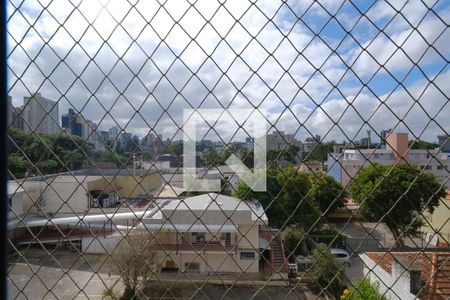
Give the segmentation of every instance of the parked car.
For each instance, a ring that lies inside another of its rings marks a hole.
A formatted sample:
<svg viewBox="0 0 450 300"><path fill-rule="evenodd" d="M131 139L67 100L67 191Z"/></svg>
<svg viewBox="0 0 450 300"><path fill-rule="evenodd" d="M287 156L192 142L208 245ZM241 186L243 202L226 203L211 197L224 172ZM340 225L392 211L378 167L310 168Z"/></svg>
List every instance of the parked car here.
<svg viewBox="0 0 450 300"><path fill-rule="evenodd" d="M346 250L337 248L331 248L330 251L333 256L337 262L342 263L348 264L350 260L350 256L348 252Z"/></svg>

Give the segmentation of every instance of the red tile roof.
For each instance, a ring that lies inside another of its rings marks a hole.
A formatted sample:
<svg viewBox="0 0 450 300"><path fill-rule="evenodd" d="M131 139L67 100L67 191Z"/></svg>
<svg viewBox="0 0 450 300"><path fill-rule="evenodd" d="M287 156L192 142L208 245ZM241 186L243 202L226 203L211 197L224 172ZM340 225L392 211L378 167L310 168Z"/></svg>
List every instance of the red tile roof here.
<svg viewBox="0 0 450 300"><path fill-rule="evenodd" d="M418 297L423 300L427 299L428 300L449 299L450 295L450 252L367 252L366 255L386 271L390 273L392 270L392 261L394 257L402 257L408 259L412 265L414 265L421 270L421 277L425 285Z"/></svg>

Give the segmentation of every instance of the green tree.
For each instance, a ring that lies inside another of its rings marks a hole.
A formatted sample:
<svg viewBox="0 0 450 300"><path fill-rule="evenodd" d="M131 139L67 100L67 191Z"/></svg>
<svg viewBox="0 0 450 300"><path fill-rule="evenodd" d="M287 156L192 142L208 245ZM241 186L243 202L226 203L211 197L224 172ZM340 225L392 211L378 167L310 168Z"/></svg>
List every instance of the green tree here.
<svg viewBox="0 0 450 300"><path fill-rule="evenodd" d="M315 224L315 228L320 228L321 222L321 213L319 209L311 200L308 193L311 188L311 182L309 177L306 173L299 172L293 167L289 167L279 170L272 167L267 170L267 192L252 192L244 182L239 182L234 196L244 199L258 199L265 209L269 222L269 226L280 227L286 224L296 224L307 231Z"/></svg>
<svg viewBox="0 0 450 300"><path fill-rule="evenodd" d="M24 177L27 170L29 166L29 163L24 157L14 153L10 154L8 158L9 166L8 168L13 175L17 178L21 178Z"/></svg>
<svg viewBox="0 0 450 300"><path fill-rule="evenodd" d="M9 157L10 169L15 177L23 177L26 172L48 174L62 171L64 169L77 169L82 167L88 162L88 158L93 154L93 145L85 142L84 140L77 136L39 134L34 132L28 133L18 129L12 128L8 130L9 137L12 141L9 145Z"/></svg>
<svg viewBox="0 0 450 300"><path fill-rule="evenodd" d="M286 161L290 161L288 162L295 164L299 159L300 161L301 157L299 157L299 153L300 149L298 146L294 145L289 145L286 149L282 151L283 157Z"/></svg>
<svg viewBox="0 0 450 300"><path fill-rule="evenodd" d="M183 153L183 143L179 142L173 142L171 143L170 143L160 151L160 154L167 154L182 155Z"/></svg>
<svg viewBox="0 0 450 300"><path fill-rule="evenodd" d="M333 152L333 147L335 144L335 142L330 142L328 143L318 143L311 152L312 153L307 154L306 159L309 161L317 161L322 162L326 160L327 158L327 154L331 152Z"/></svg>
<svg viewBox="0 0 450 300"><path fill-rule="evenodd" d="M287 167L278 172L277 177L277 181L282 190L279 199L279 206L282 211L280 217L283 223L287 220L287 224L296 224L307 232L314 226L313 230L321 227L321 213L311 200L308 194L312 186L309 175L303 172L298 172L296 168L292 167Z"/></svg>
<svg viewBox="0 0 450 300"><path fill-rule="evenodd" d="M411 141L413 140L409 141L409 147L412 149L430 149L428 150L439 148L439 145L436 143L432 143L425 141L421 140Z"/></svg>
<svg viewBox="0 0 450 300"><path fill-rule="evenodd" d="M313 251L313 256L314 260L313 271L315 277L322 288L326 288L337 300L344 290L343 273L343 266L339 265L335 260L331 253L326 244L320 243Z"/></svg>
<svg viewBox="0 0 450 300"><path fill-rule="evenodd" d="M243 149L240 149L239 156L240 160L249 168L253 168L254 164L254 155L253 151L250 151L245 148L241 148Z"/></svg>
<svg viewBox="0 0 450 300"><path fill-rule="evenodd" d="M395 166L391 166L373 165L365 169L360 171L350 184L349 189L352 196L360 205L360 211L367 220L375 222L384 221L396 239L399 246L403 246L402 235L411 236L416 235L423 224L423 218L421 214L426 210L431 213L438 204L441 198L445 197L445 190L439 183L434 175L428 172L422 173L420 168L415 165L402 164Z"/></svg>
<svg viewBox="0 0 450 300"><path fill-rule="evenodd" d="M290 226L283 230L282 238L285 248L289 255L295 257L299 255L307 256L311 254L312 249L314 249L316 245L314 241L306 234L303 229L296 227Z"/></svg>
<svg viewBox="0 0 450 300"><path fill-rule="evenodd" d="M203 155L202 160L203 165L208 167L208 168L219 165L218 158L219 160L219 157L216 148L212 147L209 147L203 151Z"/></svg>
<svg viewBox="0 0 450 300"><path fill-rule="evenodd" d="M309 194L313 202L318 206L320 210L326 214L332 213L338 208L344 207L346 193L344 189L333 177L329 176L322 172L317 172L310 175L310 179L312 183L312 187Z"/></svg>
<svg viewBox="0 0 450 300"><path fill-rule="evenodd" d="M261 204L264 207L270 226L278 226L282 225L282 220L285 220L286 214L282 211L278 202L277 196L281 189L277 181L277 177L278 171L273 168L269 168L267 171L266 176L267 191L263 192L254 192L242 181L239 182L233 195L241 199L251 200L252 199L257 199Z"/></svg>

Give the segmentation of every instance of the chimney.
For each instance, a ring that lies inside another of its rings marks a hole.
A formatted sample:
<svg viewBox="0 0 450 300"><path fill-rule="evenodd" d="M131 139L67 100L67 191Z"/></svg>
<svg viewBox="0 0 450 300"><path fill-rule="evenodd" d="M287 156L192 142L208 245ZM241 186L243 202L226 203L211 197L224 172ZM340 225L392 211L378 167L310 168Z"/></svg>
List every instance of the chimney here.
<svg viewBox="0 0 450 300"><path fill-rule="evenodd" d="M403 160L403 161L407 160L408 150L408 133L390 133L387 138L386 141L387 145L387 149L392 151L396 161Z"/></svg>

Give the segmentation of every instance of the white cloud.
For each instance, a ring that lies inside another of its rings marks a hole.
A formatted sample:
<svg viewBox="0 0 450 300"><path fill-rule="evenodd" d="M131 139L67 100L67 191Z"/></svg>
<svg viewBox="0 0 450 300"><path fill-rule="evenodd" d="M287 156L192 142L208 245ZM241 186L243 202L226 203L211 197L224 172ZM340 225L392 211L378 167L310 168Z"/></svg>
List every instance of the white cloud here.
<svg viewBox="0 0 450 300"><path fill-rule="evenodd" d="M125 1L95 2L82 2L77 9L62 1L54 1L40 17L32 29L28 31L43 7L34 2L25 2L16 13L13 5L9 4L10 20L8 24L10 54L8 64L11 71L9 83L15 105L21 105L22 97L38 91L49 98L59 100L62 114L72 105L106 129L116 121L121 127L126 125L128 130L142 135L154 128L170 139L181 124L182 109L190 107L242 107L253 105L268 115L271 122L278 120L276 127L287 132L293 132L300 128L297 119L306 126L299 131L303 138L311 132L324 135L331 131L327 138L341 140L345 134L333 124L339 120L339 125L348 136L354 137L367 120L377 130L395 126L399 122L393 113L402 116L413 132L430 139L444 132L434 124L425 129L431 116L445 129L450 127L448 104L436 115L450 93L445 82L449 80L449 69L435 80L435 84L448 95L444 97L437 88L430 86L408 113L414 101L402 90L394 92L379 109L380 99L387 97L387 93L378 99L367 88L359 93L363 86L324 42L302 25L282 1L226 1L222 7L217 1L201 0L193 4L183 1L168 1L164 8L155 1L138 1L134 9ZM448 54L449 32L438 18L430 14L418 25L427 12L423 5L407 4L397 22L393 22L384 31L389 36L353 33L366 49L362 51L348 36L337 52L348 65L353 63L352 72L364 80L368 80L382 64L391 72L406 72L413 66L408 57L415 63L427 52L420 62L421 68L434 64ZM379 1L366 15L377 24L394 17L395 11L385 2ZM296 14L301 15L312 4L305 1L288 3ZM425 89L426 83L417 79L406 87L415 96ZM337 13L342 1L327 1L320 2L331 13ZM310 12L318 18L329 18L321 7L314 3ZM354 14L341 10L338 14L348 16L348 24L354 24ZM414 32L405 20L419 26ZM390 3L397 9L404 7L396 1ZM336 45L340 40L330 35L329 39ZM434 43L436 51L432 50L427 43ZM314 102L324 104L316 110ZM284 111L289 103L291 111ZM424 113L420 105L428 112L429 116ZM136 116L134 109L141 109ZM401 43L403 52L397 49ZM233 128L221 128L223 132ZM354 109L361 113L362 120ZM392 107L393 114L386 106Z"/></svg>

